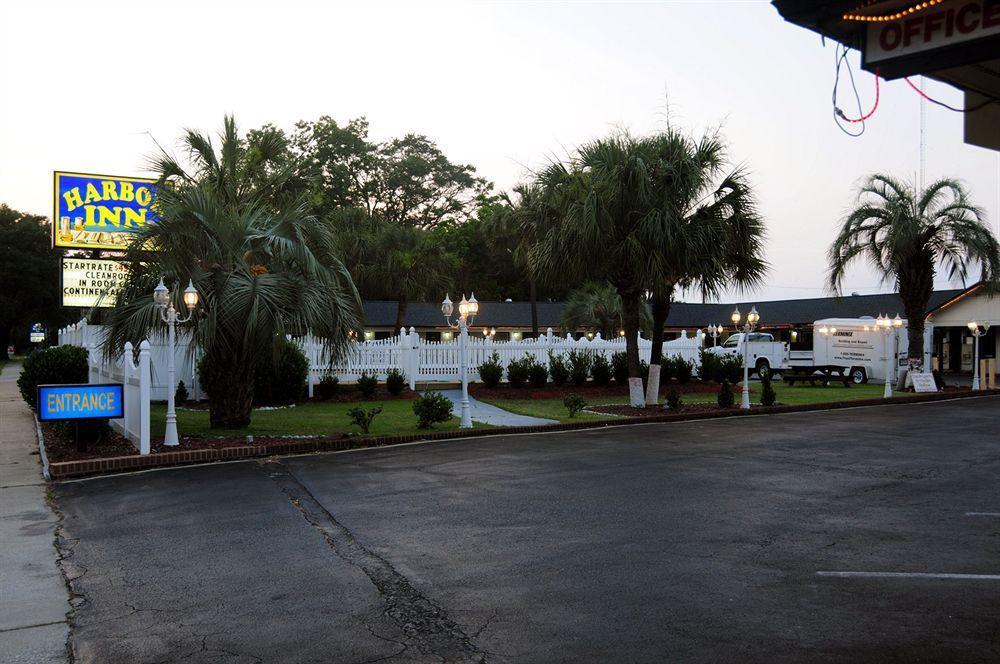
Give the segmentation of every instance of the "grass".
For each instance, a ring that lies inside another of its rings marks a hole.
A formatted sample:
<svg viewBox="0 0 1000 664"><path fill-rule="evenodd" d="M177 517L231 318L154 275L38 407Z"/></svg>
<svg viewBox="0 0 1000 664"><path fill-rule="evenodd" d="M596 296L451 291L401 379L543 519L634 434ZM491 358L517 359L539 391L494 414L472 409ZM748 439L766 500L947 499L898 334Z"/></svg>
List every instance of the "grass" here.
<svg viewBox="0 0 1000 664"><path fill-rule="evenodd" d="M773 383L778 402L782 404L795 405L882 398L884 388L880 385L853 385L849 387L831 385L827 387L803 385L788 386L783 384ZM576 418L570 418L561 398L535 400L505 399L480 399L483 401L517 414L552 419L564 422L606 419L612 416L587 413L579 413ZM683 402L688 404L715 403L717 398L713 392L683 395ZM628 403L628 396L591 397L588 401L590 405ZM761 387L758 382L750 382L751 403L758 403ZM738 388L734 388L735 401L738 406L740 399L740 392ZM894 396L905 396L912 393L898 393L894 392ZM663 403L662 395L659 403Z"/></svg>
<svg viewBox="0 0 1000 664"><path fill-rule="evenodd" d="M417 419L412 410L413 401L408 399L380 402L334 403L313 403L299 404L294 407L274 410L254 410L251 425L248 429L211 429L209 422L209 414L207 410L178 409L178 431L181 436L214 437L243 436L250 434L256 436L280 436L329 435L352 432L361 433L360 427L351 424L347 411L354 407L368 409L380 406L384 409L372 422L370 436L414 434L426 431L417 428ZM166 405L154 404L151 409L151 429L154 436L161 436L165 426ZM437 424L432 430L449 430L458 429L459 419L453 416L449 422ZM487 426L475 423L476 427Z"/></svg>

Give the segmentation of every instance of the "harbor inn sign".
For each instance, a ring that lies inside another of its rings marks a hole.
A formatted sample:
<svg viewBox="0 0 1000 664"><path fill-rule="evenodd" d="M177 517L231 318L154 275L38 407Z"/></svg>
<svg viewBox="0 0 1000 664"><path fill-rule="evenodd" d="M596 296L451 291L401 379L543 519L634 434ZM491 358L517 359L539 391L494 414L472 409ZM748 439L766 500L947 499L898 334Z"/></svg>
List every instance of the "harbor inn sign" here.
<svg viewBox="0 0 1000 664"><path fill-rule="evenodd" d="M129 245L132 235L148 223L155 223L156 180L141 178L88 174L56 171L54 175L55 193L53 236L53 247L61 248L124 250Z"/></svg>

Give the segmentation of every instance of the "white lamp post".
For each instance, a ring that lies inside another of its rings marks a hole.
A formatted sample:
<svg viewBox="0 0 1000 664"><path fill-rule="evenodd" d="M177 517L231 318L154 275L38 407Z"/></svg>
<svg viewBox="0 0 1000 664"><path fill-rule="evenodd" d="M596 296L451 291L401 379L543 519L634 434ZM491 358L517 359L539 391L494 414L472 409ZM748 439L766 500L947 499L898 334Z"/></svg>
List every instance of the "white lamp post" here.
<svg viewBox="0 0 1000 664"><path fill-rule="evenodd" d="M153 303L159 307L161 319L168 325L167 371L168 375L166 426L164 440L164 446L175 446L179 444L176 421L175 400L175 327L177 323L185 323L191 319L199 301L199 294L190 280L182 295L183 302L188 310L188 315L181 319L171 301L170 293L161 278L153 293Z"/></svg>
<svg viewBox="0 0 1000 664"><path fill-rule="evenodd" d="M969 321L968 326L973 336L974 342L974 374L972 386L972 390L977 391L981 389L980 385L979 364L979 339L988 332L990 325L988 322L982 324L982 326L976 321Z"/></svg>
<svg viewBox="0 0 1000 664"><path fill-rule="evenodd" d="M748 351L749 335L754 329L760 318L759 314L754 305L747 315L747 322L742 326L743 336L742 342L743 366L743 384L741 406L742 409L750 409ZM737 306L731 316L732 322L737 329L740 329L739 325L742 315Z"/></svg>
<svg viewBox="0 0 1000 664"><path fill-rule="evenodd" d="M445 318L448 326L459 331L460 368L462 391L460 428L467 429L472 428L471 411L468 394L468 330L478 312L479 305L473 293L468 300L463 296L458 306L459 316L455 324L451 323L451 317L454 312L454 306L447 294L441 305L441 311Z"/></svg>
<svg viewBox="0 0 1000 664"><path fill-rule="evenodd" d="M886 355L884 398L891 398L893 394L891 385L894 378L895 359L897 355L898 331L902 326L903 321L898 314L892 320L886 315L880 314L876 319L876 328L884 337L884 348Z"/></svg>
<svg viewBox="0 0 1000 664"><path fill-rule="evenodd" d="M723 333L724 329L722 325L710 324L707 329L707 333L712 337L713 341L713 347L717 345L717 340L719 336Z"/></svg>

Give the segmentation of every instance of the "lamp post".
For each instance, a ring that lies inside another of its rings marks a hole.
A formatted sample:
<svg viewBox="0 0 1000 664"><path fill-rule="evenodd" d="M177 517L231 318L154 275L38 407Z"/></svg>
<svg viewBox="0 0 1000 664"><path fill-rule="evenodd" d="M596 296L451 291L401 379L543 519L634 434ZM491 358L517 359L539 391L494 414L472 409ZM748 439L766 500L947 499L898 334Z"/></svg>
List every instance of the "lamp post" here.
<svg viewBox="0 0 1000 664"><path fill-rule="evenodd" d="M180 318L171 300L171 295L161 278L153 293L154 304L159 307L160 318L168 325L167 371L168 375L166 426L164 438L164 446L175 446L179 444L176 421L175 400L175 327L177 323L185 323L191 319L199 301L199 294L190 280L187 288L183 291L182 298L189 314L185 317Z"/></svg>
<svg viewBox="0 0 1000 664"><path fill-rule="evenodd" d="M988 332L990 325L987 321L981 325L976 321L969 321L968 326L974 339L974 374L972 386L972 390L977 391L981 389L980 385L979 364L979 339Z"/></svg>
<svg viewBox="0 0 1000 664"><path fill-rule="evenodd" d="M468 394L468 330L478 312L479 305L473 293L468 300L463 296L458 306L459 316L455 324L451 323L451 317L454 312L454 306L447 294L441 305L441 311L445 318L448 326L459 331L459 346L462 395L460 414L460 428L467 429L472 428L471 412Z"/></svg>
<svg viewBox="0 0 1000 664"><path fill-rule="evenodd" d="M713 347L717 345L717 340L724 330L723 326L721 325L710 324L707 329L707 333L712 337L713 341Z"/></svg>
<svg viewBox="0 0 1000 664"><path fill-rule="evenodd" d="M892 384L894 377L895 358L897 357L898 331L902 326L903 322L898 313L894 318L890 319L887 315L880 314L876 319L876 328L884 337L884 348L886 355L886 362L885 383L883 397L890 398L893 396L891 383Z"/></svg>
<svg viewBox="0 0 1000 664"><path fill-rule="evenodd" d="M743 335L742 342L743 368L743 383L741 409L750 409L748 354L748 347L749 335L759 321L760 317L754 305L747 315L747 322L742 326ZM731 320L736 328L741 330L740 323L742 315L737 306L731 316Z"/></svg>

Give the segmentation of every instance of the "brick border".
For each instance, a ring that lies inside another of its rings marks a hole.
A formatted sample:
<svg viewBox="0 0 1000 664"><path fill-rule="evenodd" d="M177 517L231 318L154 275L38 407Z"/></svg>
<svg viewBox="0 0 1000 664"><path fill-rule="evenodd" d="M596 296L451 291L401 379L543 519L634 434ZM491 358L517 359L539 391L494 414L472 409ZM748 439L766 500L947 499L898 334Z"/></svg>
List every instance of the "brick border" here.
<svg viewBox="0 0 1000 664"><path fill-rule="evenodd" d="M980 391L963 390L885 399L881 398L822 403L765 407L759 406L747 411L736 408L727 410L669 414L584 421L554 424L465 430L431 431L421 434L359 438L324 438L277 441L264 444L222 448L179 451L145 455L132 455L51 463L48 469L53 480L164 467L282 455L340 451L378 447L403 443L516 434L564 431L631 425L742 417L772 414L818 411L891 404L923 403L1000 395L1000 390Z"/></svg>

